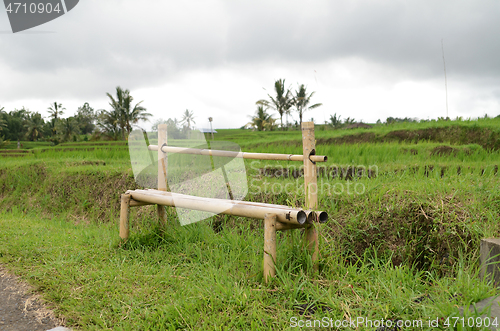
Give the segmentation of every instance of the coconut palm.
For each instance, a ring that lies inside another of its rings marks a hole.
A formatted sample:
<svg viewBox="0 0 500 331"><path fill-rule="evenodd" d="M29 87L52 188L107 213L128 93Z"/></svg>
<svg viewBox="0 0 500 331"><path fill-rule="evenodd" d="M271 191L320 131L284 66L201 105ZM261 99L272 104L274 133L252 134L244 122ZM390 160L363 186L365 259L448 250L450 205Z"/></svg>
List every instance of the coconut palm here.
<svg viewBox="0 0 500 331"><path fill-rule="evenodd" d="M62 136L63 137L63 141L68 141L73 136L79 134L79 129L78 122L72 117L68 117L70 118L63 119L59 121L58 126L58 130Z"/></svg>
<svg viewBox="0 0 500 331"><path fill-rule="evenodd" d="M97 125L102 132L106 135L114 140L117 140L120 134L120 129L119 122L118 113L114 111L101 110L97 118Z"/></svg>
<svg viewBox="0 0 500 331"><path fill-rule="evenodd" d="M50 115L48 116L52 118L52 127L53 135L57 134L57 130L56 128L58 120L64 113L65 108L63 108L61 103L54 102L48 109Z"/></svg>
<svg viewBox="0 0 500 331"><path fill-rule="evenodd" d="M189 128L191 128L191 123L196 123L194 120L194 112L187 109L186 110L183 114L183 116L180 122L181 123L185 124Z"/></svg>
<svg viewBox="0 0 500 331"><path fill-rule="evenodd" d="M289 109L291 108L293 99L292 99L290 91L287 89L285 89L285 79L280 79L275 81L274 88L276 94L274 97L268 94L269 100L259 100L256 104L265 106L266 108L270 108L276 110L280 116L280 120L282 130L283 128L283 123L282 119L283 115L288 113Z"/></svg>
<svg viewBox="0 0 500 331"><path fill-rule="evenodd" d="M27 130L27 131L26 135L29 140L34 141L35 141L43 136L43 131L44 121L40 113L34 113L26 120L26 124L24 125Z"/></svg>
<svg viewBox="0 0 500 331"><path fill-rule="evenodd" d="M308 96L304 83L299 86L299 89L295 91L295 94L293 98L293 104L295 107L299 115L299 124L301 125L302 121L303 113L307 111L318 107L322 105L323 104L319 103L309 106L310 101L315 92L311 92Z"/></svg>
<svg viewBox="0 0 500 331"><path fill-rule="evenodd" d="M125 140L125 133L129 134L132 130L132 126L136 124L140 121L145 121L153 115L146 112L146 108L140 105L144 101L140 101L140 102L133 106L132 105L133 101L133 97L130 95L130 91L127 89L123 90L119 85L116 89L116 100L112 95L108 93L107 94L111 101L109 103L116 115L115 117L118 118L118 124L121 130L123 140Z"/></svg>
<svg viewBox="0 0 500 331"><path fill-rule="evenodd" d="M251 122L249 122L249 125L255 128L259 131L263 131L266 127L271 121L273 125L275 120L274 118L265 111L263 106L258 106L255 116L251 117Z"/></svg>
<svg viewBox="0 0 500 331"><path fill-rule="evenodd" d="M65 113L63 111L67 109L63 108L61 103L54 102L48 109L48 111L50 115L49 117L55 118L56 122L58 118L61 118L59 117Z"/></svg>
<svg viewBox="0 0 500 331"><path fill-rule="evenodd" d="M4 107L3 107L1 108L0 109L0 131L2 131L3 127L6 127L7 126L6 122L3 118L3 111Z"/></svg>
<svg viewBox="0 0 500 331"><path fill-rule="evenodd" d="M342 126L341 117L341 115L338 115L338 117L336 113L332 116L331 114L330 117L330 124L333 128L337 128Z"/></svg>

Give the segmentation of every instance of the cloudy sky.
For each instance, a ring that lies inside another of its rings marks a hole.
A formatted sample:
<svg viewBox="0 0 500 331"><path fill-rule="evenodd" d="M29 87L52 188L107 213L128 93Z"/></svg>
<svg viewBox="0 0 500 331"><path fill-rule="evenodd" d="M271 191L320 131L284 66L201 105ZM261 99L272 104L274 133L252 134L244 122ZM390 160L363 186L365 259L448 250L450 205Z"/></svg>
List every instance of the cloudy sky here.
<svg viewBox="0 0 500 331"><path fill-rule="evenodd" d="M293 91L300 82L310 91L317 91L311 102L324 105L304 115L321 124L335 113L367 122L394 117L436 118L447 114L442 42L446 62L449 117L475 117L500 115L500 2L496 0L472 1L428 1L424 0L386 1L330 1L218 0L182 1L81 0L73 10L53 21L13 35L4 6L0 10L0 105L7 111L24 106L47 117L47 107L54 101L61 102L67 110L65 115L71 115L86 101L96 109L109 108L106 92L113 93L117 85L129 89L135 101L141 101L155 119L180 118L185 109L194 110L197 127L208 127L208 116L214 117L214 128L235 128L246 124L256 108L255 102L271 93L274 81L282 77Z"/></svg>

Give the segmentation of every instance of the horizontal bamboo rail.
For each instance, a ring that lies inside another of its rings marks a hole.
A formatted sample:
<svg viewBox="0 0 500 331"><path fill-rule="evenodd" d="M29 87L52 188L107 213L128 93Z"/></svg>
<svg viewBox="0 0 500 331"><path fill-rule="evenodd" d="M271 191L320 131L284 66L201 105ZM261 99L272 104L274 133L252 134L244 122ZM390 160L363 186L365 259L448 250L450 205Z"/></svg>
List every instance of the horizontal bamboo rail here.
<svg viewBox="0 0 500 331"><path fill-rule="evenodd" d="M171 206L209 212L226 214L236 216L264 219L267 213L275 214L279 222L300 225L306 223L307 219L307 214L302 210L284 206L282 208L270 207L247 204L241 201L199 197L168 192L164 192L155 190L130 190L125 193L131 196L133 200L144 202L157 204L167 206Z"/></svg>
<svg viewBox="0 0 500 331"><path fill-rule="evenodd" d="M161 149L164 153L170 153L189 154L213 156L217 156L239 158L247 159L270 160L295 161L304 161L304 155L283 154L263 153L257 153L239 152L218 150L189 148L168 146L164 145ZM313 155L309 155L309 159L313 162L327 162L327 156ZM147 149L154 151L158 151L158 145L149 145Z"/></svg>

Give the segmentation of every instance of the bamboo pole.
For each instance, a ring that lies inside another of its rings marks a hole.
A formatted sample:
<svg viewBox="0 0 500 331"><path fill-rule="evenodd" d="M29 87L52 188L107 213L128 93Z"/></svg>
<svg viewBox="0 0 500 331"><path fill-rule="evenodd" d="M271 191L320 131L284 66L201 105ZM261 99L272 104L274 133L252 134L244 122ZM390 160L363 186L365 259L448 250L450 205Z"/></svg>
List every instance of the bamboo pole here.
<svg viewBox="0 0 500 331"><path fill-rule="evenodd" d="M123 194L121 195L120 224L120 237L124 240L128 239L129 235L129 213L130 209L129 206L131 198L132 197L128 194Z"/></svg>
<svg viewBox="0 0 500 331"><path fill-rule="evenodd" d="M158 204L168 206L173 206L177 207L211 212L251 218L264 219L266 213L271 213L276 214L277 220L284 223L299 224L304 224L308 218L306 214L303 210L288 207L283 209L262 206L250 205L234 200L219 199L199 197L168 192L163 192L155 190L135 190L125 192L131 195L134 200Z"/></svg>
<svg viewBox="0 0 500 331"><path fill-rule="evenodd" d="M138 201L131 199L130 202L129 206L131 207L142 206L149 205L153 205L153 203L144 202L140 201Z"/></svg>
<svg viewBox="0 0 500 331"><path fill-rule="evenodd" d="M165 207L162 205L157 204L156 209L157 209L157 213L160 225L162 226L166 226L167 224L167 218L166 214Z"/></svg>
<svg viewBox="0 0 500 331"><path fill-rule="evenodd" d="M277 231L291 230L295 229L299 229L306 228L310 226L310 224L301 224L303 225L284 223L278 222L277 221L275 226Z"/></svg>
<svg viewBox="0 0 500 331"><path fill-rule="evenodd" d="M317 184L317 171L315 162L311 156L315 154L315 145L314 122L303 122L302 127L303 149L304 175L305 197L307 209L317 209L317 193L318 189ZM312 251L312 261L315 270L318 270L318 259L319 251L317 227L313 226L307 228L305 235L308 249Z"/></svg>
<svg viewBox="0 0 500 331"><path fill-rule="evenodd" d="M167 154L160 149L158 149L158 190L163 191L167 191L167 169L166 160ZM167 124L158 124L158 145L162 146L167 144ZM157 205L157 212L159 221L161 225L167 225L167 220L165 211L165 207L161 205Z"/></svg>
<svg viewBox="0 0 500 331"><path fill-rule="evenodd" d="M169 153L192 154L201 155L218 156L227 157L248 159L271 160L294 161L304 161L304 155L283 154L263 153L258 153L238 152L218 150L189 148L169 146L164 146L160 149L165 153ZM311 160L315 162L327 162L327 156L311 155ZM150 150L158 150L158 145L149 145L148 148Z"/></svg>
<svg viewBox="0 0 500 331"><path fill-rule="evenodd" d="M275 277L276 273L275 265L276 259L276 214L266 213L264 219L264 267L263 265L264 273L264 277L266 284L270 279L271 277Z"/></svg>
<svg viewBox="0 0 500 331"><path fill-rule="evenodd" d="M161 150L163 149L157 149L158 153L158 190L162 191L166 191L166 165L165 163L166 153ZM159 147L167 143L167 124L158 124L158 141Z"/></svg>

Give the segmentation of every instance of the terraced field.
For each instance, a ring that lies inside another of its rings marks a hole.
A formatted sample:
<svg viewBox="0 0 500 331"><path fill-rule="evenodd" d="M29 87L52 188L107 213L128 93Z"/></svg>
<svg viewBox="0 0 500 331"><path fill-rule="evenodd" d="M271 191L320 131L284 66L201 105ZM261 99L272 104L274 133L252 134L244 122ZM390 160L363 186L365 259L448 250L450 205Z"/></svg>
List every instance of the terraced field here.
<svg viewBox="0 0 500 331"><path fill-rule="evenodd" d="M327 317L336 320L360 317L389 320L440 319L459 315L458 307L499 293L493 285L477 277L479 239L500 236L500 182L498 178L500 119L482 119L474 121L446 121L375 126L371 129L327 130L322 126L316 126L316 154L328 156L328 162L318 168L319 208L329 213L331 221L320 226L320 272L315 274L299 233L279 235L278 276L270 285L263 285L261 274L262 226L258 221L220 215L199 223L184 227L176 226L176 211L167 210L171 225L167 231L156 224L155 209L144 207L133 210L132 238L126 244L120 243L117 234L119 195L126 190L135 188L126 142L90 142L53 146L22 142L26 151L10 150L0 152L0 227L0 260L35 285L69 325L86 330L119 329L292 329L291 318L315 320ZM304 204L303 182L300 163L247 160L248 200L297 206ZM243 151L302 154L300 131L264 132L231 129L218 131L216 139L238 143ZM149 142L156 144L153 133Z"/></svg>

